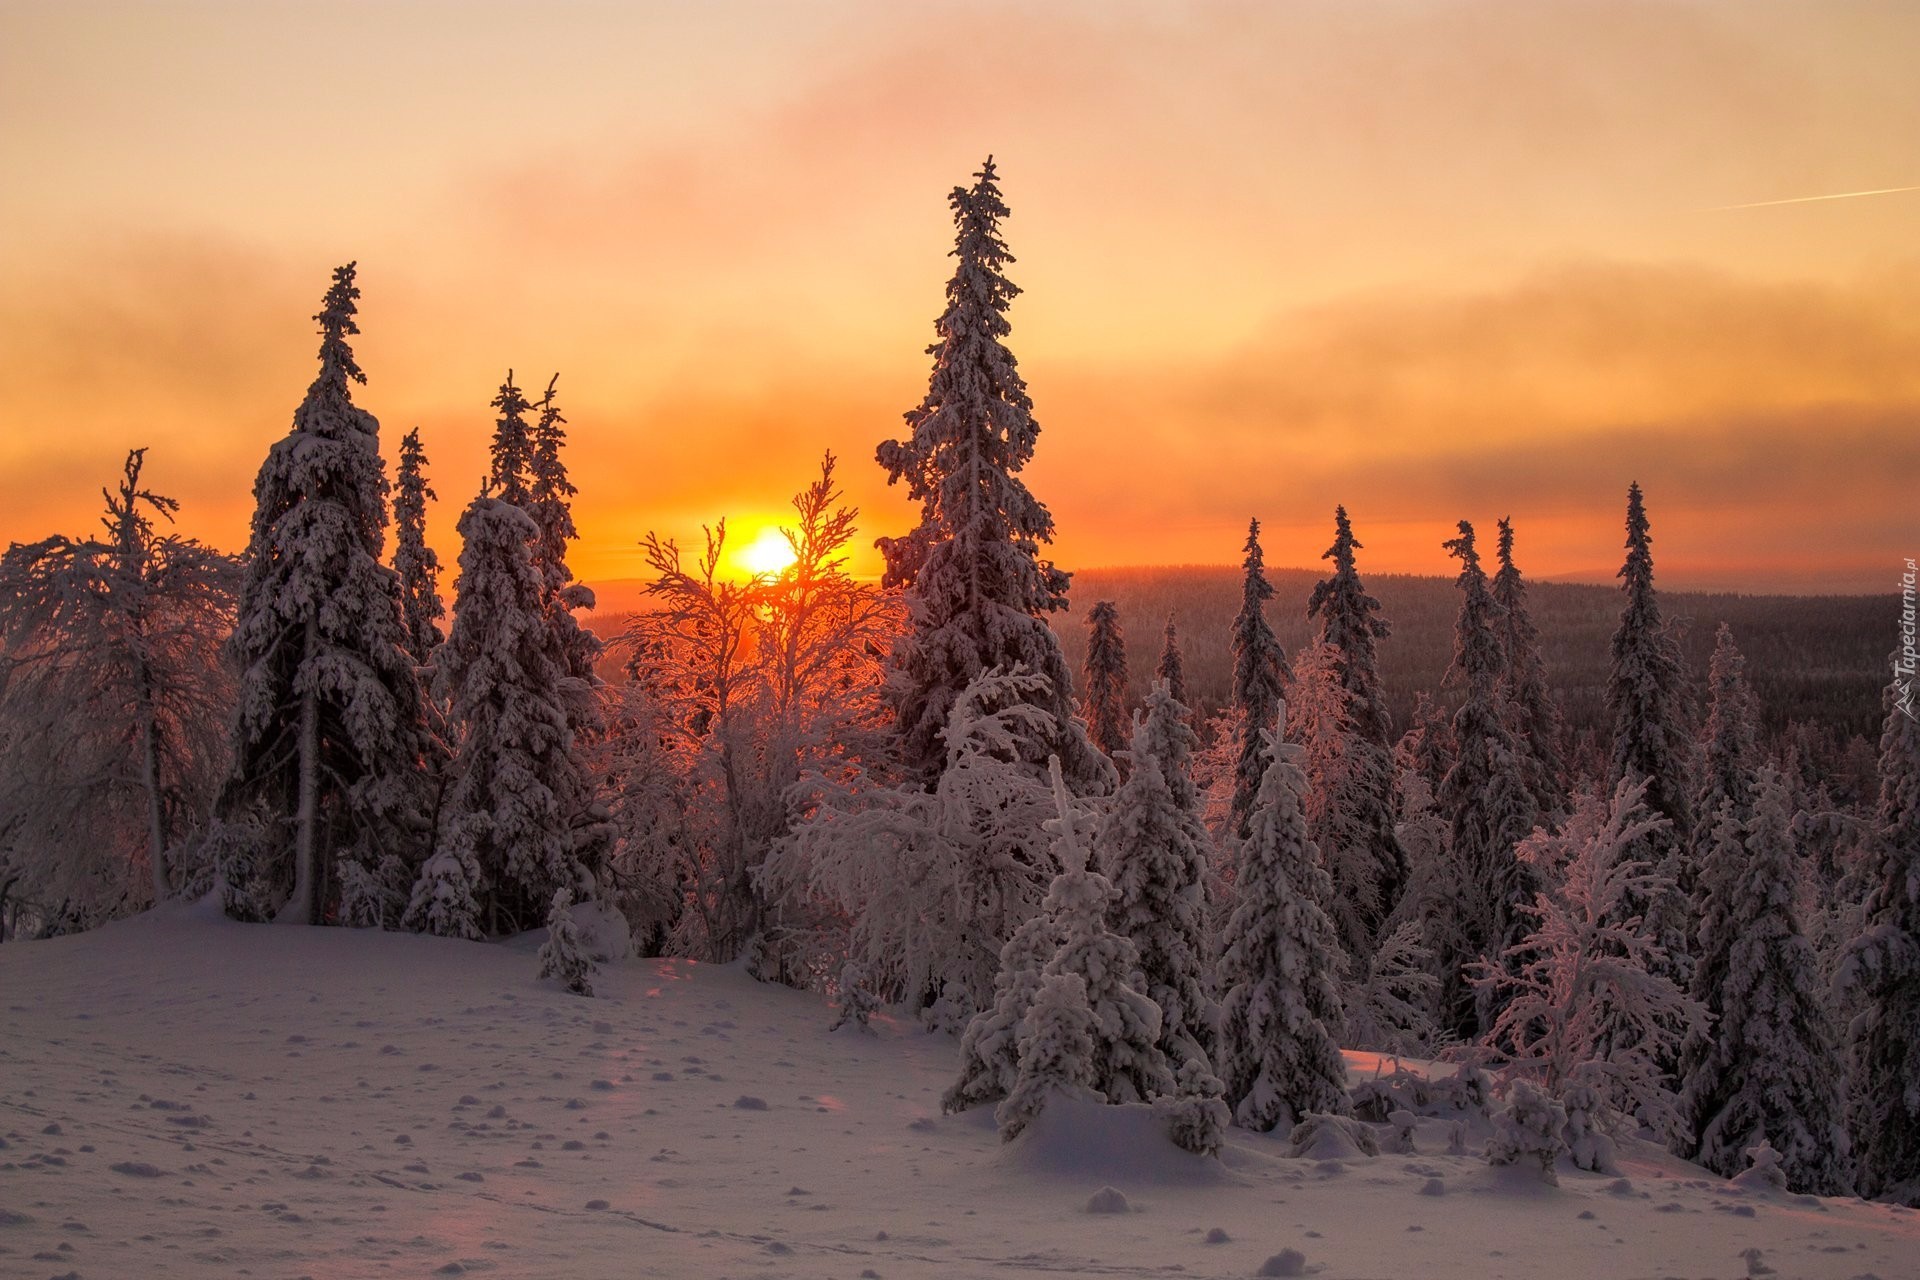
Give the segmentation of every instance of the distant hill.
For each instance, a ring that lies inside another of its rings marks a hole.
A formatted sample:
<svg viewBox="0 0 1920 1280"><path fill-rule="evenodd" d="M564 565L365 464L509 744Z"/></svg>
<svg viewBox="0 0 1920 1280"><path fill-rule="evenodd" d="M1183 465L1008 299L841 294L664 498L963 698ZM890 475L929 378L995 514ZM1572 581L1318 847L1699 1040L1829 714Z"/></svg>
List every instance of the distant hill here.
<svg viewBox="0 0 1920 1280"><path fill-rule="evenodd" d="M1899 606L1897 596L1801 596L1661 591L1663 615L1682 624L1682 648L1697 679L1703 681L1719 623L1728 621L1742 650L1768 727L1804 720L1850 735L1877 738ZM1084 611L1098 600L1112 599L1122 615L1135 700L1142 696L1160 650L1162 629L1170 612L1179 628L1191 689L1208 709L1224 702L1230 678L1227 629L1239 605L1240 567L1204 565L1079 570L1072 577L1072 610L1053 619L1076 675L1084 659ZM1530 582L1529 596L1549 676L1574 729L1602 726L1609 643L1622 603L1614 586ZM1393 630L1380 649L1382 675L1395 724L1405 725L1417 690L1437 690L1451 658L1459 594L1451 578L1382 574L1363 576ZM1290 655L1317 631L1304 612L1320 570L1270 569L1275 595L1267 616ZM603 605L590 624L602 636L614 635L643 600L643 581L596 583Z"/></svg>

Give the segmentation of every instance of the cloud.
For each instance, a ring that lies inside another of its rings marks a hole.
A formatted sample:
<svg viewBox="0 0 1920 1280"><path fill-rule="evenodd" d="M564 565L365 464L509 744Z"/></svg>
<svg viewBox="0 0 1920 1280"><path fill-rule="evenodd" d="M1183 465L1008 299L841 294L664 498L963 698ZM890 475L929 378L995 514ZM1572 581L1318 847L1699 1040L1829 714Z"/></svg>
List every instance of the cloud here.
<svg viewBox="0 0 1920 1280"><path fill-rule="evenodd" d="M1617 558L1621 493L1636 478L1649 488L1664 571L1674 582L1877 589L1888 558L1909 554L1912 483L1920 464L1920 322L1903 303L1918 282L1912 269L1853 284L1759 281L1693 267L1583 261L1536 271L1504 288L1371 293L1275 314L1238 348L1209 354L1170 348L1157 359L1095 359L1027 329L1021 300L1012 341L1035 395L1044 436L1027 481L1055 513L1064 565L1231 560L1249 513L1264 518L1273 563L1316 564L1334 502L1350 506L1376 571L1445 572L1438 544L1456 519L1516 516L1533 573L1606 578ZM583 573L618 578L635 573L633 545L648 528L684 537L719 515L747 525L779 516L827 447L839 454L850 499L867 511L866 537L904 527L913 514L869 460L924 391L930 301L883 344L831 343L776 316L692 325L659 342L627 339L627 314L582 313L568 328L490 310L466 292L438 295L405 262L363 263L362 361L373 379L361 396L393 436L420 425L442 501L431 526L450 565L453 517L483 470L491 391L510 362L528 383L558 367L572 434ZM98 247L0 291L0 420L7 423L0 538L90 526L96 494L128 446L150 444L154 482L186 501L185 528L232 548L244 535L250 477L312 376L311 312L331 264L208 240L164 236Z"/></svg>
<svg viewBox="0 0 1920 1280"><path fill-rule="evenodd" d="M1865 582L1894 551L1920 459L1920 321L1903 302L1917 281L1912 270L1852 286L1755 282L1697 268L1585 262L1535 273L1509 288L1450 295L1372 295L1274 317L1256 340L1221 360L1135 366L1123 375L1084 365L1035 373L1036 397L1049 430L1035 472L1081 557L1128 560L1226 559L1236 525L1249 513L1301 532L1269 558L1292 564L1316 558L1333 503L1346 502L1359 519L1420 531L1377 538L1387 568L1440 571L1437 535L1457 518L1523 513L1599 540L1584 554L1574 542L1550 544L1545 572L1588 574L1611 559L1619 495L1638 478L1696 542L1673 560L1693 567L1753 561L1755 551L1830 559L1844 582ZM1164 524L1214 538L1216 553L1149 554Z"/></svg>

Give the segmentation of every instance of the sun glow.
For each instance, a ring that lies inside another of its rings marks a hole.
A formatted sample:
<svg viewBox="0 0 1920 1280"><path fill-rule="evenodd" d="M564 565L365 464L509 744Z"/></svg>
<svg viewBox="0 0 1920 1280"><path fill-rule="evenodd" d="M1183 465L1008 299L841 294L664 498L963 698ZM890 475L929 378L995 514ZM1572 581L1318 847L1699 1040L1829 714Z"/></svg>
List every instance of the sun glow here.
<svg viewBox="0 0 1920 1280"><path fill-rule="evenodd" d="M734 555L735 562L745 572L752 575L776 576L790 566L796 558L793 548L777 527L767 526L752 541L743 545Z"/></svg>

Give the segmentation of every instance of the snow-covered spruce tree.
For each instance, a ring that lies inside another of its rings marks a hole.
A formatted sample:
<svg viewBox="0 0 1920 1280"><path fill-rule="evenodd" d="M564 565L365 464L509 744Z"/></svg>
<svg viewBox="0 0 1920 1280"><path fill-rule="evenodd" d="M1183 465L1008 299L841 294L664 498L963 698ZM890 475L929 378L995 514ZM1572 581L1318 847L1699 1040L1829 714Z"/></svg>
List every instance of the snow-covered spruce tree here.
<svg viewBox="0 0 1920 1280"><path fill-rule="evenodd" d="M1265 745L1268 726L1273 723L1290 672L1283 649L1265 617L1264 605L1274 592L1264 573L1263 553L1259 541L1259 520L1251 519L1244 549L1242 603L1231 626L1230 639L1233 667L1230 701L1237 717L1238 736L1228 835L1244 839L1249 829L1249 819L1269 763Z"/></svg>
<svg viewBox="0 0 1920 1280"><path fill-rule="evenodd" d="M426 544L426 501L438 497L425 481L426 458L417 428L402 438L394 491L395 548L392 566L398 578L402 619L408 651L417 665L425 666L435 648L444 638L439 622L446 610L439 594L440 564L436 553Z"/></svg>
<svg viewBox="0 0 1920 1280"><path fill-rule="evenodd" d="M1044 617L1065 607L1069 575L1038 554L1054 533L1051 514L1018 477L1034 453L1039 430L1024 381L1004 341L1011 330L1005 314L1018 291L1003 272L1013 260L998 230L1006 213L990 156L970 188L955 188L950 197L956 229L955 269L929 354L935 358L927 396L906 416L907 438L882 443L876 457L892 483L903 481L920 510L919 524L903 537L877 540L886 561L885 586L904 588L912 623L894 650L892 690L906 765L930 791L947 756L939 736L958 693L987 669L1021 667L1046 679L1031 692L1042 698L1048 737L1023 745L1021 755L1038 776L1048 755L1058 754L1070 785L1079 794L1106 793L1114 786L1114 771L1073 716L1071 679L1059 642Z"/></svg>
<svg viewBox="0 0 1920 1280"><path fill-rule="evenodd" d="M1558 1155L1566 1149L1564 1131L1568 1117L1562 1106L1525 1079L1516 1079L1509 1088L1507 1104L1492 1117L1494 1129L1486 1148L1486 1159L1493 1166L1536 1165L1542 1182L1558 1186L1555 1164Z"/></svg>
<svg viewBox="0 0 1920 1280"><path fill-rule="evenodd" d="M1377 666L1376 641L1389 635L1389 626L1357 574L1354 552L1362 546L1354 536L1343 505L1335 511L1336 539L1322 558L1333 560L1334 574L1318 583L1308 603L1308 616L1321 618L1320 643L1327 647L1333 675L1345 693L1345 712L1350 738L1340 770L1341 794L1331 808L1340 812L1345 858L1334 858L1326 836L1317 828L1314 836L1328 856L1339 900L1349 905L1359 927L1352 938L1342 938L1355 958L1370 950L1406 887L1407 859L1394 834L1393 793L1395 775L1391 729Z"/></svg>
<svg viewBox="0 0 1920 1280"><path fill-rule="evenodd" d="M1407 730L1401 735L1394 748L1396 768L1401 771L1412 769L1421 774L1432 794L1437 796L1446 775L1457 755L1457 744L1454 740L1450 720L1441 702L1426 690L1416 692Z"/></svg>
<svg viewBox="0 0 1920 1280"><path fill-rule="evenodd" d="M831 1032L850 1024L862 1032L872 1034L871 1016L882 1007L867 984L863 968L855 961L848 961L841 967L835 982L837 1002L837 1013L827 1029Z"/></svg>
<svg viewBox="0 0 1920 1280"><path fill-rule="evenodd" d="M1702 936L1703 975L1709 955L1721 979L1703 1001L1717 1018L1708 1050L1686 1072L1681 1107L1694 1137L1682 1154L1729 1178L1746 1168L1745 1151L1764 1139L1778 1151L1789 1185L1795 1192L1831 1196L1849 1190L1841 1063L1813 950L1801 925L1796 901L1801 870L1791 834L1785 788L1770 766L1759 773L1752 816L1739 843L1720 842L1713 856L1737 860L1702 879L1710 899ZM1730 797L1720 811L1723 822L1736 812Z"/></svg>
<svg viewBox="0 0 1920 1280"><path fill-rule="evenodd" d="M1306 781L1300 762L1302 748L1284 741L1285 703L1281 701L1265 745L1270 761L1250 815L1248 836L1238 845L1236 887L1240 900L1225 930L1218 982L1224 989L1216 1066L1237 1125L1262 1132L1297 1123L1307 1113L1346 1115L1350 1112L1343 1060L1334 1037L1342 1021L1342 1003L1332 967L1338 946L1333 927L1320 906L1332 890L1308 834L1303 804Z"/></svg>
<svg viewBox="0 0 1920 1280"><path fill-rule="evenodd" d="M656 692L636 676L612 685L606 692L607 733L595 746L595 763L609 809L611 844L600 875L602 898L627 919L637 956L667 955L686 904L678 887L689 878L683 870L692 863L695 844L688 816L689 783L666 710Z"/></svg>
<svg viewBox="0 0 1920 1280"><path fill-rule="evenodd" d="M1395 791L1396 837L1408 857L1409 875L1406 889L1385 931L1377 953L1369 958L1366 984L1350 993L1347 1014L1350 1045L1430 1057L1439 1036L1438 995L1441 987L1435 956L1465 954L1469 945L1459 933L1461 918L1449 845L1449 823L1435 807L1432 784L1414 762L1414 753L1396 748L1398 775ZM1412 730L1400 744L1408 747Z"/></svg>
<svg viewBox="0 0 1920 1280"><path fill-rule="evenodd" d="M1382 918L1366 820L1369 804L1364 785L1356 776L1362 748L1353 726L1351 694L1339 679L1340 656L1333 646L1317 641L1295 656L1288 706L1291 738L1304 749L1300 760L1308 782L1303 800L1311 839L1331 880L1332 894L1320 904L1333 922L1341 946L1336 968L1343 976L1372 949L1373 931L1368 922Z"/></svg>
<svg viewBox="0 0 1920 1280"><path fill-rule="evenodd" d="M600 681L595 668L605 644L577 620L575 610L591 610L596 602L592 588L575 581L567 559L569 543L578 537L569 506L576 491L561 453L566 436L556 397L558 373L554 374L537 406L540 412L529 437L526 510L537 528L531 556L542 583L542 600L551 654L565 675L560 692L577 753L594 751L607 728ZM598 786L591 782L574 797L580 808L566 816L575 836L575 856L596 880L603 878L612 840L611 816Z"/></svg>
<svg viewBox="0 0 1920 1280"><path fill-rule="evenodd" d="M1043 971L1042 988L1054 975L1073 974L1082 981L1093 1020L1092 1087L1112 1105L1145 1102L1174 1092L1174 1079L1159 1045L1162 1011L1155 1001L1136 987L1142 961L1130 937L1111 928L1108 915L1116 902L1112 884L1097 870L1079 826L1089 825L1066 790L1056 761L1049 764L1057 815L1047 822L1054 854L1061 867L1042 906L1058 931L1059 945Z"/></svg>
<svg viewBox="0 0 1920 1280"><path fill-rule="evenodd" d="M1085 690L1085 711L1090 739L1116 766L1121 777L1125 778L1126 768L1122 755L1127 745L1127 718L1126 700L1128 675L1123 635L1117 610L1112 601L1100 601L1093 606L1087 617L1088 645L1084 668Z"/></svg>
<svg viewBox="0 0 1920 1280"><path fill-rule="evenodd" d="M1408 911L1381 908L1382 877L1378 857L1378 823L1387 823L1396 859L1403 856L1394 822L1391 780L1383 800L1376 800L1372 771L1383 766L1391 779L1392 761L1385 749L1363 741L1355 730L1352 693L1340 677L1344 663L1338 648L1322 639L1295 657L1290 711L1293 738L1304 748L1302 763L1308 782L1305 805L1309 831L1331 880L1333 895L1323 906L1335 926L1341 953L1335 966L1342 979L1348 1031L1373 1048L1429 1043L1433 1032L1431 1003L1438 984L1423 970L1433 962L1424 922L1433 903L1409 904ZM1408 881L1405 875L1392 876L1396 894L1403 893ZM1452 914L1450 897L1440 902L1442 920Z"/></svg>
<svg viewBox="0 0 1920 1280"><path fill-rule="evenodd" d="M1667 821L1644 808L1644 782L1621 783L1608 801L1582 798L1560 836L1541 831L1530 837L1524 859L1554 861L1554 852L1537 847L1558 842L1575 845L1559 894L1540 893L1519 912L1534 925L1495 963L1482 965L1475 982L1493 995L1488 1004L1499 1009L1485 1042L1508 1059L1510 1077L1535 1079L1549 1096L1559 1096L1576 1083L1597 1088L1609 1107L1671 1136L1684 1126L1663 1064L1677 1049L1683 1036L1704 1029L1705 1012L1668 977L1659 944L1635 919L1621 919L1620 906L1631 895L1658 892L1664 877L1636 857L1651 829Z"/></svg>
<svg viewBox="0 0 1920 1280"><path fill-rule="evenodd" d="M1680 865L1687 879L1693 960L1688 989L1714 1019L1713 1029L1685 1044L1678 1063L1680 1079L1691 1079L1717 1050L1722 991L1728 982L1732 948L1737 935L1733 914L1738 899L1734 885L1747 863L1747 825L1753 818L1754 776L1761 759L1754 699L1744 675L1744 660L1734 644L1730 627L1720 626L1710 668L1711 703L1700 746L1704 769L1692 810L1697 819L1692 842ZM1689 1156L1698 1150L1700 1127L1696 1116L1678 1153Z"/></svg>
<svg viewBox="0 0 1920 1280"><path fill-rule="evenodd" d="M1724 802L1732 801L1734 819L1744 825L1753 814L1753 780L1760 761L1757 703L1744 673L1745 660L1735 643L1730 625L1720 624L1709 668L1709 706L1701 737L1702 774L1690 808L1697 821L1694 841L1684 866L1684 887L1692 891L1711 847L1712 831Z"/></svg>
<svg viewBox="0 0 1920 1280"><path fill-rule="evenodd" d="M578 537L569 505L576 491L561 453L566 436L556 397L558 373L554 375L538 405L539 414L530 436L527 509L538 529L533 559L541 575L555 653L577 685L569 707L570 721L577 735L596 735L604 728L598 698L592 695L598 683L594 668L603 648L601 641L577 621L573 610L594 608L595 598L591 588L575 581L567 560L568 544Z"/></svg>
<svg viewBox="0 0 1920 1280"><path fill-rule="evenodd" d="M1877 838L1870 844L1866 928L1845 948L1836 977L1837 988L1858 1007L1850 1025L1851 1065L1850 1127L1857 1160L1855 1182L1861 1196L1920 1207L1920 1029L1920 722L1916 722L1910 685L1896 676L1884 694L1885 718L1880 744Z"/></svg>
<svg viewBox="0 0 1920 1280"><path fill-rule="evenodd" d="M968 1021L961 1044L962 1072L941 1098L943 1113L952 1113L989 1103L996 1103L1012 1092L1019 1074L1021 1026L1038 995L1044 969L1060 945L1060 931L1052 916L1043 910L1025 920L1001 949L992 1007L983 1008ZM1089 1043L1087 1072L1091 1072Z"/></svg>
<svg viewBox="0 0 1920 1280"><path fill-rule="evenodd" d="M1009 1142L1025 1131L1057 1094L1088 1101L1104 1101L1093 1085L1096 1025L1082 978L1074 973L1044 972L1033 1004L1021 1023L1019 1064L1012 1089L996 1108L995 1117L1002 1142Z"/></svg>
<svg viewBox="0 0 1920 1280"><path fill-rule="evenodd" d="M1193 713L1185 676L1184 661L1174 618L1170 613L1165 627L1162 649L1155 672L1155 678L1166 684L1168 695L1175 701L1188 708L1189 720Z"/></svg>
<svg viewBox="0 0 1920 1280"><path fill-rule="evenodd" d="M1321 618L1320 641L1339 650L1333 666L1341 685L1348 691L1353 731L1359 737L1384 749L1391 747L1391 722L1386 707L1377 666L1376 642L1391 633L1388 622L1380 616L1380 603L1366 590L1358 574L1354 552L1364 547L1354 535L1344 506L1335 507L1336 540L1321 558L1333 561L1334 574L1316 584L1308 603L1308 616Z"/></svg>
<svg viewBox="0 0 1920 1280"><path fill-rule="evenodd" d="M176 849L202 823L225 761L224 725L231 688L218 652L231 623L237 572L234 560L194 540L157 532L149 512L170 520L179 504L140 485L145 449L130 451L118 489L106 492L105 539L54 537L9 547L0 562L0 847L0 877L18 913L43 932L86 928L191 887L189 869L173 866Z"/></svg>
<svg viewBox="0 0 1920 1280"><path fill-rule="evenodd" d="M459 816L445 815L434 851L422 866L412 888L402 920L404 927L441 937L480 941L486 934L486 882L477 856L491 834L491 824L487 815L468 813Z"/></svg>
<svg viewBox="0 0 1920 1280"><path fill-rule="evenodd" d="M1499 611L1477 553L1472 524L1459 521L1460 536L1444 545L1463 565L1457 582L1463 592L1449 681L1464 686L1462 703L1451 724L1458 751L1438 790L1438 804L1449 820L1449 844L1457 875L1458 926L1441 935L1450 947L1436 956L1441 984L1442 1024L1469 1038L1493 1025L1499 1010L1487 1004L1505 989L1483 986L1479 1000L1467 978L1467 967L1483 957L1497 961L1527 932L1521 909L1537 892L1527 866L1515 857L1515 846L1533 830L1538 814L1518 744L1514 740L1499 683L1505 660L1498 635Z"/></svg>
<svg viewBox="0 0 1920 1280"><path fill-rule="evenodd" d="M550 651L538 571L531 557L537 530L530 516L514 504L484 494L472 501L458 524L462 541L453 628L434 658L436 689L447 701L460 738L441 809L439 848L419 879L406 918L411 928L429 927L432 904L444 894L452 860L477 867L480 913L489 933L500 934L533 927L542 919L557 890L587 887L570 817L583 811L590 783L574 750L562 692L567 676Z"/></svg>
<svg viewBox="0 0 1920 1280"><path fill-rule="evenodd" d="M1036 683L1045 679L1030 672L993 670L976 679L956 699L943 732L949 754L931 795L912 781L889 788L861 769L846 779L811 776L799 799L811 812L770 860L762 879L778 887L793 885L837 909L847 922L846 951L863 965L876 992L929 1012L944 1002L964 1018L994 1005L1004 946L1039 909L1058 868L1043 826L1056 809L1049 787L1025 762L1026 745L1050 735Z"/></svg>
<svg viewBox="0 0 1920 1280"><path fill-rule="evenodd" d="M446 708L432 696L430 664L435 651L445 638L440 622L446 611L440 595L440 560L426 541L426 502L438 497L425 481L426 458L417 428L402 439L393 506L396 537L392 564L397 580L405 645L421 679L426 730L421 765L427 827L436 827L439 795L453 750L453 728L447 721ZM391 855L371 868L351 861L341 864L340 913L343 922L356 927L392 927L399 922L408 906L418 869Z"/></svg>
<svg viewBox="0 0 1920 1280"><path fill-rule="evenodd" d="M593 997L591 977L595 967L571 913L573 894L571 889L563 887L555 891L546 918L548 937L539 950L539 978L557 978L569 993L585 997Z"/></svg>
<svg viewBox="0 0 1920 1280"><path fill-rule="evenodd" d="M1498 521L1498 569L1491 581L1492 596L1500 611L1497 626L1505 658L1499 689L1506 702L1515 739L1522 752L1539 813L1550 816L1566 804L1566 767L1562 745L1564 727L1559 707L1549 688L1536 629L1527 606L1525 581L1513 557L1514 535L1510 517Z"/></svg>
<svg viewBox="0 0 1920 1280"><path fill-rule="evenodd" d="M250 872L266 884L225 884L227 909L247 913L260 902L281 901L276 918L292 923L320 923L332 905L328 873L336 857L351 859L370 871L391 858L412 866L428 840L420 765L425 748L423 697L401 614L395 574L381 564L387 489L374 416L351 403L350 384L365 380L346 339L357 332L353 263L337 269L317 319L322 337L319 373L294 415L292 430L270 449L255 482L256 503L230 654L240 674L233 738L234 771L218 805L222 819L252 823L263 813L275 824Z"/></svg>
<svg viewBox="0 0 1920 1280"><path fill-rule="evenodd" d="M1198 738L1188 724L1188 711L1160 681L1147 694L1144 713L1135 715L1131 748L1132 772L1099 820L1094 839L1102 872L1115 891L1108 916L1113 929L1130 940L1138 959L1141 991L1161 1009L1159 1048L1174 1070L1193 1059L1211 1071L1216 1009L1207 992L1206 881L1209 837L1200 816L1200 796L1190 777L1190 762Z"/></svg>
<svg viewBox="0 0 1920 1280"><path fill-rule="evenodd" d="M532 436L526 416L531 406L515 381L513 370L509 370L490 406L500 411L490 446L490 466L487 489L495 498L523 508L529 500L533 449Z"/></svg>
<svg viewBox="0 0 1920 1280"><path fill-rule="evenodd" d="M1652 811L1668 819L1668 826L1648 831L1652 844L1638 855L1666 879L1658 899L1642 901L1629 894L1621 905L1627 914L1642 916L1656 932L1676 981L1689 982L1691 948L1687 934L1688 905L1680 887L1684 873L1680 854L1691 838L1692 826L1688 766L1691 749L1686 672L1677 641L1663 622L1653 584L1650 526L1638 484L1630 485L1626 523L1626 559L1620 571L1626 602L1612 640L1606 703L1613 722L1609 783L1638 778L1647 779L1646 803Z"/></svg>

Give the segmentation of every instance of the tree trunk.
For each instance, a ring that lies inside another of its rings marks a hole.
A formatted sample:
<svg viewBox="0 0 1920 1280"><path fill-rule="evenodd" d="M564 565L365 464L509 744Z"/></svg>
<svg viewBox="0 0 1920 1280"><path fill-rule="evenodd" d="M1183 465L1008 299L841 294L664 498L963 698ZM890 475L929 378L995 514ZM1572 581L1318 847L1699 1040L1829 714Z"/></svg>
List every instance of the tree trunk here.
<svg viewBox="0 0 1920 1280"><path fill-rule="evenodd" d="M309 925L317 922L316 898L318 890L317 863L318 788L319 782L319 715L318 690L310 686L301 694L298 743L299 789L295 831L295 884L291 895L276 917L276 923ZM317 617L307 619L303 657L310 659L317 643Z"/></svg>

